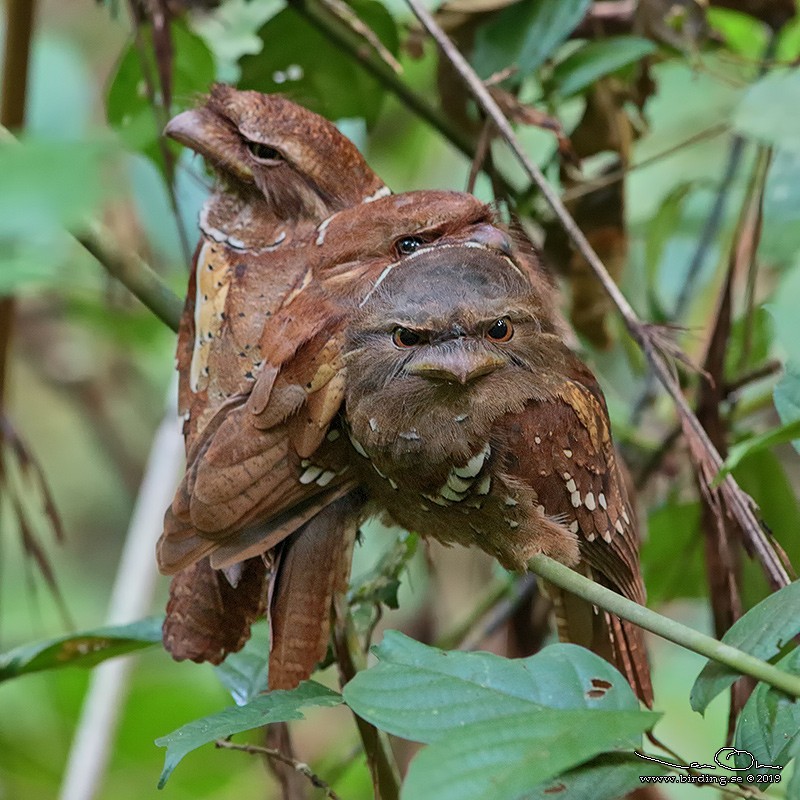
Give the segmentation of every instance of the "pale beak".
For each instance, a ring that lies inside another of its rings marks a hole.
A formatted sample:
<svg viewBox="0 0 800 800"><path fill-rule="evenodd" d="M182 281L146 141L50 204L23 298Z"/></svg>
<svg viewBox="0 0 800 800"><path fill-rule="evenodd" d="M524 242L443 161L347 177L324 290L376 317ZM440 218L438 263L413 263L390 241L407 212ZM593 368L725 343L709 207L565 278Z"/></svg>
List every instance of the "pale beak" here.
<svg viewBox="0 0 800 800"><path fill-rule="evenodd" d="M458 348L437 353L426 359L410 365L407 369L410 373L426 378L445 381L464 385L479 377L487 375L504 365L506 361L498 355L486 352L475 352L462 348Z"/></svg>
<svg viewBox="0 0 800 800"><path fill-rule="evenodd" d="M243 181L250 182L254 179L248 164L242 162L231 149L230 137L220 134L220 121L214 113L205 108L201 107L182 112L174 117L165 127L164 134L202 155L211 166L224 169Z"/></svg>

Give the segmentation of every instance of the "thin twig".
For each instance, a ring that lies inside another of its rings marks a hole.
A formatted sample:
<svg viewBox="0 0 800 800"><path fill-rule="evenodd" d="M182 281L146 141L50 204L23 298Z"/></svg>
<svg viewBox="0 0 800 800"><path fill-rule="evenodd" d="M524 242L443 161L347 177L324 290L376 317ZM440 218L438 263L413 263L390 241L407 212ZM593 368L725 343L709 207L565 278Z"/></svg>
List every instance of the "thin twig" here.
<svg viewBox="0 0 800 800"><path fill-rule="evenodd" d="M463 128L455 124L422 94L415 91L370 49L363 47L363 40L327 8L315 0L287 0L289 6L343 51L356 61L384 86L390 90L406 107L430 125L469 159L473 159L476 149L476 139ZM492 177L502 185L504 195L515 198L517 191L487 159L485 167Z"/></svg>
<svg viewBox="0 0 800 800"><path fill-rule="evenodd" d="M391 52L382 42L373 30L367 26L343 0L321 0L327 7L356 33L362 37L370 45L381 60L385 63L398 75L403 73L402 66Z"/></svg>
<svg viewBox="0 0 800 800"><path fill-rule="evenodd" d="M747 371L738 376L725 384L724 391L726 398L734 394L753 383L760 381L773 376L780 372L783 368L781 361L774 359L770 359L760 366Z"/></svg>
<svg viewBox="0 0 800 800"><path fill-rule="evenodd" d="M475 650L489 637L506 624L523 602L535 592L537 587L536 575L528 574L516 581L512 588L512 594L505 598L492 609L482 625L463 639L459 647L464 650Z"/></svg>
<svg viewBox="0 0 800 800"><path fill-rule="evenodd" d="M464 80L480 105L492 120L529 177L537 186L579 252L590 266L620 312L631 335L640 347L657 376L672 397L680 414L693 457L709 482L720 471L722 460L689 406L673 373L659 349L650 329L642 323L552 186L535 163L530 158L515 135L509 123L478 76L419 0L405 0ZM779 556L765 534L754 512L752 501L729 474L720 486L726 503L739 522L752 551L758 558L772 587L777 588L789 584L788 574Z"/></svg>
<svg viewBox="0 0 800 800"><path fill-rule="evenodd" d="M537 555L530 560L528 567L533 572L546 580L604 610L633 623L665 639L726 666L739 673L750 676L795 697L800 697L800 676L789 673L754 656L668 618L634 602L544 555Z"/></svg>
<svg viewBox="0 0 800 800"><path fill-rule="evenodd" d="M371 774L376 796L383 800L400 800L400 773L387 734L359 716L353 715L362 742ZM350 610L345 597L340 595L334 602L333 649L340 673L340 682L344 685L366 666L366 656L358 640Z"/></svg>
<svg viewBox="0 0 800 800"><path fill-rule="evenodd" d="M565 190L562 195L562 200L567 204L574 200L623 180L632 173L650 166L679 153L688 147L718 136L729 130L730 126L726 123L720 123L702 130L671 146L620 170L600 175L590 180L576 185Z"/></svg>
<svg viewBox="0 0 800 800"><path fill-rule="evenodd" d="M476 624L499 603L508 597L514 586L514 580L502 579L492 584L477 602L463 621L437 639L435 646L440 649L447 650L458 648Z"/></svg>
<svg viewBox="0 0 800 800"><path fill-rule="evenodd" d="M322 789L329 800L342 800L329 784L312 771L308 765L298 760L288 757L278 750L261 746L234 743L224 739L219 739L215 741L216 748L234 750L256 755L262 755L288 765L307 778L314 787Z"/></svg>

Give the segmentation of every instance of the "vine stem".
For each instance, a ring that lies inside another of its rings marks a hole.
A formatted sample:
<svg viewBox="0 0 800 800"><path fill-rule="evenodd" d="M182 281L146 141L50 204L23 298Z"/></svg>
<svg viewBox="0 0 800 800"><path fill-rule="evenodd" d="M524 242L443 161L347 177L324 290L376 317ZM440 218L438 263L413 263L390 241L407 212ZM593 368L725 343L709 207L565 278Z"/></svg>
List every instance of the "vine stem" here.
<svg viewBox="0 0 800 800"><path fill-rule="evenodd" d="M405 0L412 11L437 44L467 85L478 103L495 124L500 134L520 163L527 176L537 187L555 214L566 233L589 265L620 313L631 335L640 347L656 376L671 396L678 410L690 449L701 476L709 482L722 469L722 459L688 403L674 374L660 350L654 328L643 323L612 278L556 191L525 151L507 119L475 71L419 0ZM787 571L773 545L765 534L755 513L752 501L729 474L719 488L730 511L740 525L750 552L755 553L771 585L777 589L790 583Z"/></svg>
<svg viewBox="0 0 800 800"><path fill-rule="evenodd" d="M800 677L793 675L747 653L666 617L634 602L611 590L600 585L558 562L544 555L536 555L528 562L529 570L565 590L597 606L680 646L729 667L739 673L750 676L788 694L800 697Z"/></svg>

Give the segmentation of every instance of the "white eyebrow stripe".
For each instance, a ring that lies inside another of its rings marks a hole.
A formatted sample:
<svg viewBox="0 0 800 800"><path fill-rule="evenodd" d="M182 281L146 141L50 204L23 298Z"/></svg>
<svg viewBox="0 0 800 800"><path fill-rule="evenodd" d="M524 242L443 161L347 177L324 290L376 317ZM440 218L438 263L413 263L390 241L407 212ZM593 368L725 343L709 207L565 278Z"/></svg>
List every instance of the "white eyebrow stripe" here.
<svg viewBox="0 0 800 800"><path fill-rule="evenodd" d="M384 185L377 190L373 194L363 198L362 203L369 203L387 196L391 195L391 190L388 186Z"/></svg>
<svg viewBox="0 0 800 800"><path fill-rule="evenodd" d="M395 266L397 266L399 262L393 262L386 267L382 272L371 289L359 304L359 308L363 307Z"/></svg>

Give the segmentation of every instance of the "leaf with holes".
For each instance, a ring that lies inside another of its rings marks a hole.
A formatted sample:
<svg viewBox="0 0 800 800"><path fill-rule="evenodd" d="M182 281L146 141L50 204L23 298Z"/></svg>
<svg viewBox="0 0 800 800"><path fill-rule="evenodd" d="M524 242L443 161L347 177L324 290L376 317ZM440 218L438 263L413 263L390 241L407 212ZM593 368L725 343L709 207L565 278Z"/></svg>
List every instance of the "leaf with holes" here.
<svg viewBox="0 0 800 800"><path fill-rule="evenodd" d="M134 652L161 642L161 627L164 617L152 617L130 624L104 627L20 647L0 656L0 682L8 679L35 672L71 666L92 667L110 658Z"/></svg>
<svg viewBox="0 0 800 800"><path fill-rule="evenodd" d="M453 731L447 738L428 746L413 759L400 795L405 800L482 800L489 797L506 798L527 798L536 787L602 753L619 749L629 749L641 744L642 733L653 726L658 716L652 712L587 710L541 709L536 713L527 711L471 723Z"/></svg>
<svg viewBox="0 0 800 800"><path fill-rule="evenodd" d="M313 681L304 681L296 689L289 691L279 690L260 695L243 706L228 708L218 713L190 722L173 732L156 740L155 745L167 748L164 766L158 785L162 789L172 772L185 755L201 746L226 737L271 723L305 718L301 709L314 706L328 707L338 705L342 702L342 696Z"/></svg>
<svg viewBox="0 0 800 800"><path fill-rule="evenodd" d="M593 800L617 800L633 790L642 786L641 777L667 775L668 770L654 762L635 755L624 753L605 753L540 785L525 795L525 800L585 800L589 797Z"/></svg>
<svg viewBox="0 0 800 800"><path fill-rule="evenodd" d="M639 705L628 683L610 664L587 650L570 644L552 645L530 658L511 660L488 653L447 652L421 644L396 631L387 631L381 644L372 650L381 663L359 673L344 689L345 702L360 716L393 735L426 743L440 740L467 725L523 712L532 715L547 709L636 710Z"/></svg>
<svg viewBox="0 0 800 800"><path fill-rule="evenodd" d="M800 633L800 581L796 581L774 593L750 610L733 625L722 638L723 642L765 660L769 660L779 653L789 641ZM711 701L740 677L739 673L720 663L708 661L692 687L690 701L693 710L703 713Z"/></svg>

